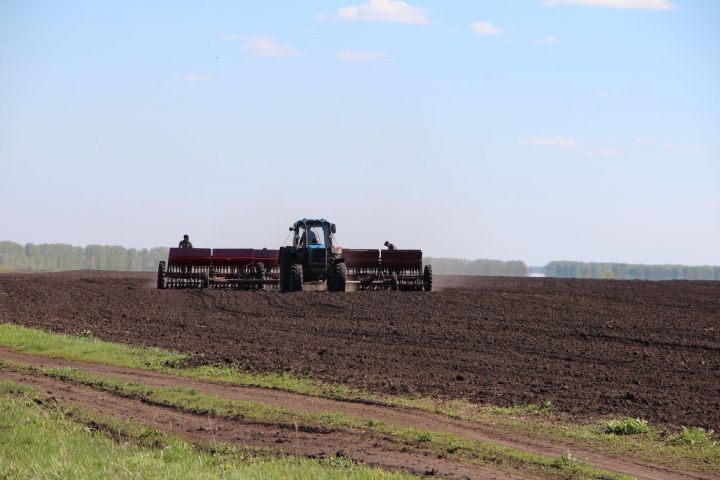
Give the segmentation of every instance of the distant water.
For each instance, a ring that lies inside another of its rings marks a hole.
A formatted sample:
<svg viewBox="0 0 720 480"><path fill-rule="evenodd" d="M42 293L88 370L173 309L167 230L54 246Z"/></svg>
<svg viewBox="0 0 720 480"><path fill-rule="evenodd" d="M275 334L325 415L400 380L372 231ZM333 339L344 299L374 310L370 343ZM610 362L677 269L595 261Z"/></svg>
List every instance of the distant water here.
<svg viewBox="0 0 720 480"><path fill-rule="evenodd" d="M529 273L528 277L545 277L547 276L543 273Z"/></svg>

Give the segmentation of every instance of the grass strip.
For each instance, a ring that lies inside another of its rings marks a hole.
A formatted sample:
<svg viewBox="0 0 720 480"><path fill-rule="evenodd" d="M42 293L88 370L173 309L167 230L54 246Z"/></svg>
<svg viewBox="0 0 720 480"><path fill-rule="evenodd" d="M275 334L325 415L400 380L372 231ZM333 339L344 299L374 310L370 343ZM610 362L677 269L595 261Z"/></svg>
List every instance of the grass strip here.
<svg viewBox="0 0 720 480"><path fill-rule="evenodd" d="M17 383L1 381L0 389L0 479L70 478L75 479L218 479L274 479L293 480L297 479L408 480L418 477L359 465L346 458L332 458L317 460L291 456L278 457L220 443L196 447L181 440L132 422L126 422L87 411L46 403L35 391Z"/></svg>
<svg viewBox="0 0 720 480"><path fill-rule="evenodd" d="M55 334L36 329L32 329L9 323L0 323L0 346L20 352L35 354L51 357L71 359L117 366L142 369L157 370L180 364L191 356L153 347L136 347L123 344L98 340L86 331L73 335Z"/></svg>
<svg viewBox="0 0 720 480"><path fill-rule="evenodd" d="M591 424L582 424L574 423L570 420L563 420L561 415L556 415L552 418L534 417L530 416L511 418L489 419L488 423L518 431L538 439L562 439L572 442L586 445L613 454L630 456L661 465L720 475L720 445L710 438L710 433L705 431L701 442L678 444L675 440L686 431L698 431L703 429L678 429L648 425L646 432L630 435L615 435L607 432L607 422L598 422Z"/></svg>
<svg viewBox="0 0 720 480"><path fill-rule="evenodd" d="M43 368L9 362L0 362L0 367L22 373L41 374L57 379L78 383L126 397L140 399L146 403L169 407L188 412L227 418L243 418L262 423L309 426L316 430L330 431L340 429L351 429L367 431L397 443L406 444L442 456L446 456L525 475L530 474L547 478L574 479L620 479L629 478L596 468L571 458L555 458L483 441L465 439L449 433L397 427L372 419L366 419L333 412L303 412L292 408L275 406L202 394L193 389L156 387L138 383L121 381L71 368Z"/></svg>
<svg viewBox="0 0 720 480"><path fill-rule="evenodd" d="M669 444L666 439L675 432L671 429L651 426L647 432L640 435L620 436L607 433L605 422L582 423L568 416L554 411L551 403L511 407L483 406L462 399L446 400L420 396L381 396L343 385L330 383L289 373L278 374L246 372L234 367L206 365L190 368L180 367L190 356L157 348L145 348L98 340L86 331L75 335L56 334L8 323L0 323L0 346L31 354L85 361L123 367L144 369L170 374L233 384L269 388L332 399L369 402L385 405L407 407L469 421L479 422L507 430L516 431L543 440L579 443L604 452L629 456L663 465L720 474L720 447L717 442Z"/></svg>

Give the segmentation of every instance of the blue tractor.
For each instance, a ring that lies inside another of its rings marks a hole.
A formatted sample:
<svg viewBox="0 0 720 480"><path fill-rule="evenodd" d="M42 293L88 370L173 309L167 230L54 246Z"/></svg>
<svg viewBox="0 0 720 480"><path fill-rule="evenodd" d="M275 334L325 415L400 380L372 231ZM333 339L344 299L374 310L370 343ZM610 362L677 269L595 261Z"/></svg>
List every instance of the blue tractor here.
<svg viewBox="0 0 720 480"><path fill-rule="evenodd" d="M279 253L280 273L280 292L302 291L304 283L309 282L317 283L326 282L328 291L341 292L346 291L347 268L340 248L334 244L335 225L324 219L300 219L290 227L292 238L292 244L281 248Z"/></svg>

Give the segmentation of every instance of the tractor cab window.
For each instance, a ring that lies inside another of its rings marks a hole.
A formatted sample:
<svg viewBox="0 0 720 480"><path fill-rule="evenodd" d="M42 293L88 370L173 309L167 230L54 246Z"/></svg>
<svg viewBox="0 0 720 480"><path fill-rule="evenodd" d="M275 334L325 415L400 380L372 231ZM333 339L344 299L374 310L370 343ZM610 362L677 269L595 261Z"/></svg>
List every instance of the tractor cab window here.
<svg viewBox="0 0 720 480"><path fill-rule="evenodd" d="M298 230L298 244L302 247L308 245L325 246L326 233L324 227L320 225L316 226L312 226L307 229L307 238L306 235L306 231L304 226L300 226Z"/></svg>
<svg viewBox="0 0 720 480"><path fill-rule="evenodd" d="M297 235L296 242L297 246L304 246L306 243L305 230L304 226L300 226L297 231Z"/></svg>
<svg viewBox="0 0 720 480"><path fill-rule="evenodd" d="M325 229L321 226L314 226L309 229L308 238L308 243L312 245L318 245L325 246Z"/></svg>

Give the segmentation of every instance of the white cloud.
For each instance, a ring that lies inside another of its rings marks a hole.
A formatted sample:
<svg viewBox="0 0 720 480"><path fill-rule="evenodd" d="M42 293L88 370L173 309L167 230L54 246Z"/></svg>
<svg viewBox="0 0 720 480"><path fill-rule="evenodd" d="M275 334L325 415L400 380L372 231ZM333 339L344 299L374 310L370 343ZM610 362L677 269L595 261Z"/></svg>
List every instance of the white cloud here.
<svg viewBox="0 0 720 480"><path fill-rule="evenodd" d="M603 148L598 151L598 154L602 156L609 157L613 157L618 155L618 151L608 148Z"/></svg>
<svg viewBox="0 0 720 480"><path fill-rule="evenodd" d="M558 38L557 38L553 36L546 36L544 37L533 41L533 44L538 45L546 45L555 44L559 42Z"/></svg>
<svg viewBox="0 0 720 480"><path fill-rule="evenodd" d="M251 37L246 39L243 47L248 54L255 57L280 58L285 58L298 56L299 52L293 47L291 45L278 43L273 37Z"/></svg>
<svg viewBox="0 0 720 480"><path fill-rule="evenodd" d="M476 35L485 36L490 36L501 35L505 32L503 29L494 25L487 21L478 21L471 24L471 29Z"/></svg>
<svg viewBox="0 0 720 480"><path fill-rule="evenodd" d="M649 139L642 137L636 139L636 143L640 145L649 145L652 143Z"/></svg>
<svg viewBox="0 0 720 480"><path fill-rule="evenodd" d="M336 51L336 58L339 60L349 62L367 62L388 60L389 58L386 52L366 50L358 50L342 49Z"/></svg>
<svg viewBox="0 0 720 480"><path fill-rule="evenodd" d="M189 74L186 74L182 77L184 80L193 82L198 81L208 81L214 79L213 75L209 74L187 73Z"/></svg>
<svg viewBox="0 0 720 480"><path fill-rule="evenodd" d="M675 10L677 7L672 1L668 0L544 0L544 5L553 6L573 5L578 6L603 7L607 8L626 9L655 10Z"/></svg>
<svg viewBox="0 0 720 480"><path fill-rule="evenodd" d="M581 145L579 141L562 137L534 137L532 138L525 139L519 142L523 144L536 145L546 146L567 147L575 147Z"/></svg>
<svg viewBox="0 0 720 480"><path fill-rule="evenodd" d="M370 0L369 2L357 5L340 8L337 12L337 18L352 21L385 22L417 24L430 24L428 17L429 12L427 9L410 5L404 1L400 0ZM326 18L324 15L318 18Z"/></svg>

